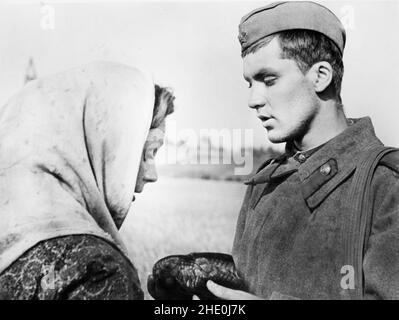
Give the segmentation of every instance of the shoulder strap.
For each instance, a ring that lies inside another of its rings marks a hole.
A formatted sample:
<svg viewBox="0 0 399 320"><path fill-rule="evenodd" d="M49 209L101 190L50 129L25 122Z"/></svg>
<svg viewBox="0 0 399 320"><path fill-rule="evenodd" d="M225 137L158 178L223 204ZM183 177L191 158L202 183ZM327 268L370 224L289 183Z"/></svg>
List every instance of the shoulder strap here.
<svg viewBox="0 0 399 320"><path fill-rule="evenodd" d="M385 166L389 168L397 173L399 173L399 149L398 148L397 150L390 152L383 157L380 161L380 164Z"/></svg>
<svg viewBox="0 0 399 320"><path fill-rule="evenodd" d="M364 216L366 220L365 226L363 246L362 257L362 265L363 263L363 259L368 242L370 237L373 218L373 208L374 206L373 197L371 193L371 186L374 174L376 169L379 165L383 165L388 167L392 170L399 172L399 149L389 147L385 147L385 149L379 154L376 162L375 167L371 167L369 173L370 177L368 180L368 184L365 188L365 192L362 199L363 203L362 208L362 216Z"/></svg>
<svg viewBox="0 0 399 320"><path fill-rule="evenodd" d="M351 199L350 208L351 215L346 236L346 260L348 265L352 266L355 272L355 289L350 291L349 296L353 299L362 299L364 295L364 287L363 264L364 251L370 234L373 210L373 199L371 195L371 186L374 173L377 167L381 163L389 167L398 168L399 164L399 149L381 146L378 146L366 152L360 161L357 167L353 179L349 199Z"/></svg>

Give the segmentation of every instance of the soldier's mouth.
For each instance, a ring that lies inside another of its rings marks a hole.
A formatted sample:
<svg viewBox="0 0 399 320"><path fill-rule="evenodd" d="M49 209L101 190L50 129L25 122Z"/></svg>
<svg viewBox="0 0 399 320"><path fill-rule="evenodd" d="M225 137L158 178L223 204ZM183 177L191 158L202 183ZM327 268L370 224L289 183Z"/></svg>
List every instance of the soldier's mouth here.
<svg viewBox="0 0 399 320"><path fill-rule="evenodd" d="M258 117L261 121L262 123L266 122L266 121L271 119L271 117L269 117L262 115L258 115Z"/></svg>
<svg viewBox="0 0 399 320"><path fill-rule="evenodd" d="M272 118L268 118L267 120L263 121L262 122L263 127L267 129L269 129L273 128L271 121L274 119Z"/></svg>

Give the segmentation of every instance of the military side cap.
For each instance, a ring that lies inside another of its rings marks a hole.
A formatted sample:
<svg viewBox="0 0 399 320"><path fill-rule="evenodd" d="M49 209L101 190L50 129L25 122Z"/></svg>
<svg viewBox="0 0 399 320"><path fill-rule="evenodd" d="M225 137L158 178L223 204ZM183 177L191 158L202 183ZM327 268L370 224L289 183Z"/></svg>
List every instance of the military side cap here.
<svg viewBox="0 0 399 320"><path fill-rule="evenodd" d="M334 42L337 45L342 55L344 50L346 38L345 30L339 19L327 8L319 4L308 1L294 1L292 2L277 2L254 10L242 18L239 27L239 39L243 52L257 42L262 39L270 35L283 31L297 29L302 29L315 31L323 34Z"/></svg>

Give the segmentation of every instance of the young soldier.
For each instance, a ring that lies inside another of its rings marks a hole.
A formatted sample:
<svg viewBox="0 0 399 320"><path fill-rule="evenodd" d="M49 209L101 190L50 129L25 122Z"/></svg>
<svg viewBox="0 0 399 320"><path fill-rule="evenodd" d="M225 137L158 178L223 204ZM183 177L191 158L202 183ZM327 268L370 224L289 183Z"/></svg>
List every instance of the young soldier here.
<svg viewBox="0 0 399 320"><path fill-rule="evenodd" d="M364 243L358 227L366 222L358 218L352 205L363 191L358 185L357 173L361 171L360 163L382 144L375 135L370 118L346 119L340 95L343 68L342 57L345 45L345 30L336 16L325 7L311 2L279 2L257 9L242 18L239 28L245 78L248 82L250 90L249 107L255 110L267 132L269 140L274 143L286 142L286 153L281 157L268 160L254 177L248 181L249 186L239 215L233 250L233 254L238 270L247 283L249 293L233 290L208 282L208 288L216 295L225 299L253 299L259 297L267 299L295 298L300 299L399 298L399 166L393 160L379 162L372 178L370 193L372 218L368 228L369 232ZM357 272L356 263L360 264L360 276ZM356 260L356 252L360 252L360 260Z"/></svg>

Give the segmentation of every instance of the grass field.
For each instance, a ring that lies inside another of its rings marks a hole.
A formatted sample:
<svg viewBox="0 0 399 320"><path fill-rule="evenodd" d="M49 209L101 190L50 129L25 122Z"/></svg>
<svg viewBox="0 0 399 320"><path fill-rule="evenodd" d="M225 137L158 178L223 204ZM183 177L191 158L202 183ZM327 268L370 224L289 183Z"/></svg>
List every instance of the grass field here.
<svg viewBox="0 0 399 320"><path fill-rule="evenodd" d="M146 185L144 192L138 195L121 230L121 234L125 240L132 258L138 270L146 300L150 298L146 289L147 277L151 272L153 264L162 257L173 254L184 254L195 251L200 252L210 251L230 253L234 235L236 219L244 196L245 186L241 183L226 181L218 181L182 178L160 177L158 182Z"/></svg>

